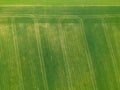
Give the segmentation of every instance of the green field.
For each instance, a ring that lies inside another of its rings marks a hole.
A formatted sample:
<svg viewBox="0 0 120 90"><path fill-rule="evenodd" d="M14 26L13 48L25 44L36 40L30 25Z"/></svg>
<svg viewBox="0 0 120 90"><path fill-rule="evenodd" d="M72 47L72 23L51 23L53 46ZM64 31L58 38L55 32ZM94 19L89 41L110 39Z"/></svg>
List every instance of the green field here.
<svg viewBox="0 0 120 90"><path fill-rule="evenodd" d="M35 7L31 7L0 7L0 90L120 90L120 29L120 7L59 7L41 7L39 6Z"/></svg>
<svg viewBox="0 0 120 90"><path fill-rule="evenodd" d="M120 0L1 0L0 3L0 5L120 5Z"/></svg>

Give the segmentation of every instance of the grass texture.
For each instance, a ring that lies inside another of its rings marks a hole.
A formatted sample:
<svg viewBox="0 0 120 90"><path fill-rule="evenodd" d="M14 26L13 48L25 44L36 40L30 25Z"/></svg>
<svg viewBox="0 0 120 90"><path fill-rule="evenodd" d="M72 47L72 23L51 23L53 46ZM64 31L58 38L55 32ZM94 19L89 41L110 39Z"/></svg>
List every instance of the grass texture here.
<svg viewBox="0 0 120 90"><path fill-rule="evenodd" d="M0 90L120 90L120 13L120 7L38 7L25 7L0 7Z"/></svg>

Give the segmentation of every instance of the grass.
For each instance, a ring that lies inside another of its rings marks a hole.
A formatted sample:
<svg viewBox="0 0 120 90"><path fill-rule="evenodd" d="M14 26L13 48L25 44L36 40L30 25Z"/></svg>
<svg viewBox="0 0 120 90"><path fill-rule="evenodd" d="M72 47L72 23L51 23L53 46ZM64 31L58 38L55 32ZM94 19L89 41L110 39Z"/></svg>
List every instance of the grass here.
<svg viewBox="0 0 120 90"><path fill-rule="evenodd" d="M120 21L119 14L117 15L114 11L115 15L111 16L112 15L105 16L105 14L99 15L74 15L70 16L65 15L57 16L43 16L32 17L26 16L20 16L13 14L9 13L5 15L1 15L0 20L0 90L120 90L120 68L119 64L120 54L119 48L120 40L119 41L120 33ZM109 11L108 8L109 13L113 13ZM1 12L4 13L6 12Z"/></svg>

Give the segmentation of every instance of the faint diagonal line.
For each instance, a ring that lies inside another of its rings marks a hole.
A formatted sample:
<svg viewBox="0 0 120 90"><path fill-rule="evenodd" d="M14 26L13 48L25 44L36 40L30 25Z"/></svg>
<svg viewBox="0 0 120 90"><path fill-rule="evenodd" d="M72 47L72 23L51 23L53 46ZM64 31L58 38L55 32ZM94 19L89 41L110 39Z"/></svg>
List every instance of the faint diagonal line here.
<svg viewBox="0 0 120 90"><path fill-rule="evenodd" d="M86 37L87 38L84 30L84 26L83 23L84 25L82 18L78 19L80 20L79 23L80 21L81 33L84 41L84 45L85 47L83 48L87 49L85 51L87 59L88 64L89 66L90 74L91 76L92 74L91 79L93 83L94 90L98 90L96 81L95 76L93 65L91 58L90 54L91 56L88 45L87 41Z"/></svg>
<svg viewBox="0 0 120 90"><path fill-rule="evenodd" d="M44 60L42 52L41 40L40 42L41 39L39 35L39 24L37 19L35 17L34 19L34 24L35 34L37 42L37 45L39 57L39 62L41 66L42 77L43 77L44 82L44 86L45 90L49 90L47 78L46 73Z"/></svg>
<svg viewBox="0 0 120 90"><path fill-rule="evenodd" d="M60 40L62 50L64 58L65 68L66 66L66 71L68 75L67 76L68 81L67 81L69 85L69 90L75 90L73 89L72 80L71 73L69 64L67 60L67 56L66 47L64 44L65 44L64 38L65 40L64 32L61 27L62 27L60 23L58 23L58 28ZM61 33L63 34L60 34Z"/></svg>
<svg viewBox="0 0 120 90"><path fill-rule="evenodd" d="M15 51L15 54L17 62L19 75L20 80L19 85L20 83L21 90L25 90L24 89L23 77L22 73L20 60L19 51L17 39L17 36L15 34L16 29L14 17L13 19L12 17L11 22L12 29L13 39Z"/></svg>
<svg viewBox="0 0 120 90"><path fill-rule="evenodd" d="M116 80L118 84L118 86L117 84L118 88L120 88L119 83L120 85L119 81L120 82L119 74L119 70L118 70L116 62L116 58L114 54L113 48L110 40L110 36L108 30L108 25L106 24L104 19L102 18L101 17L103 29L106 40L107 44L108 47L111 55L113 65L115 73Z"/></svg>

